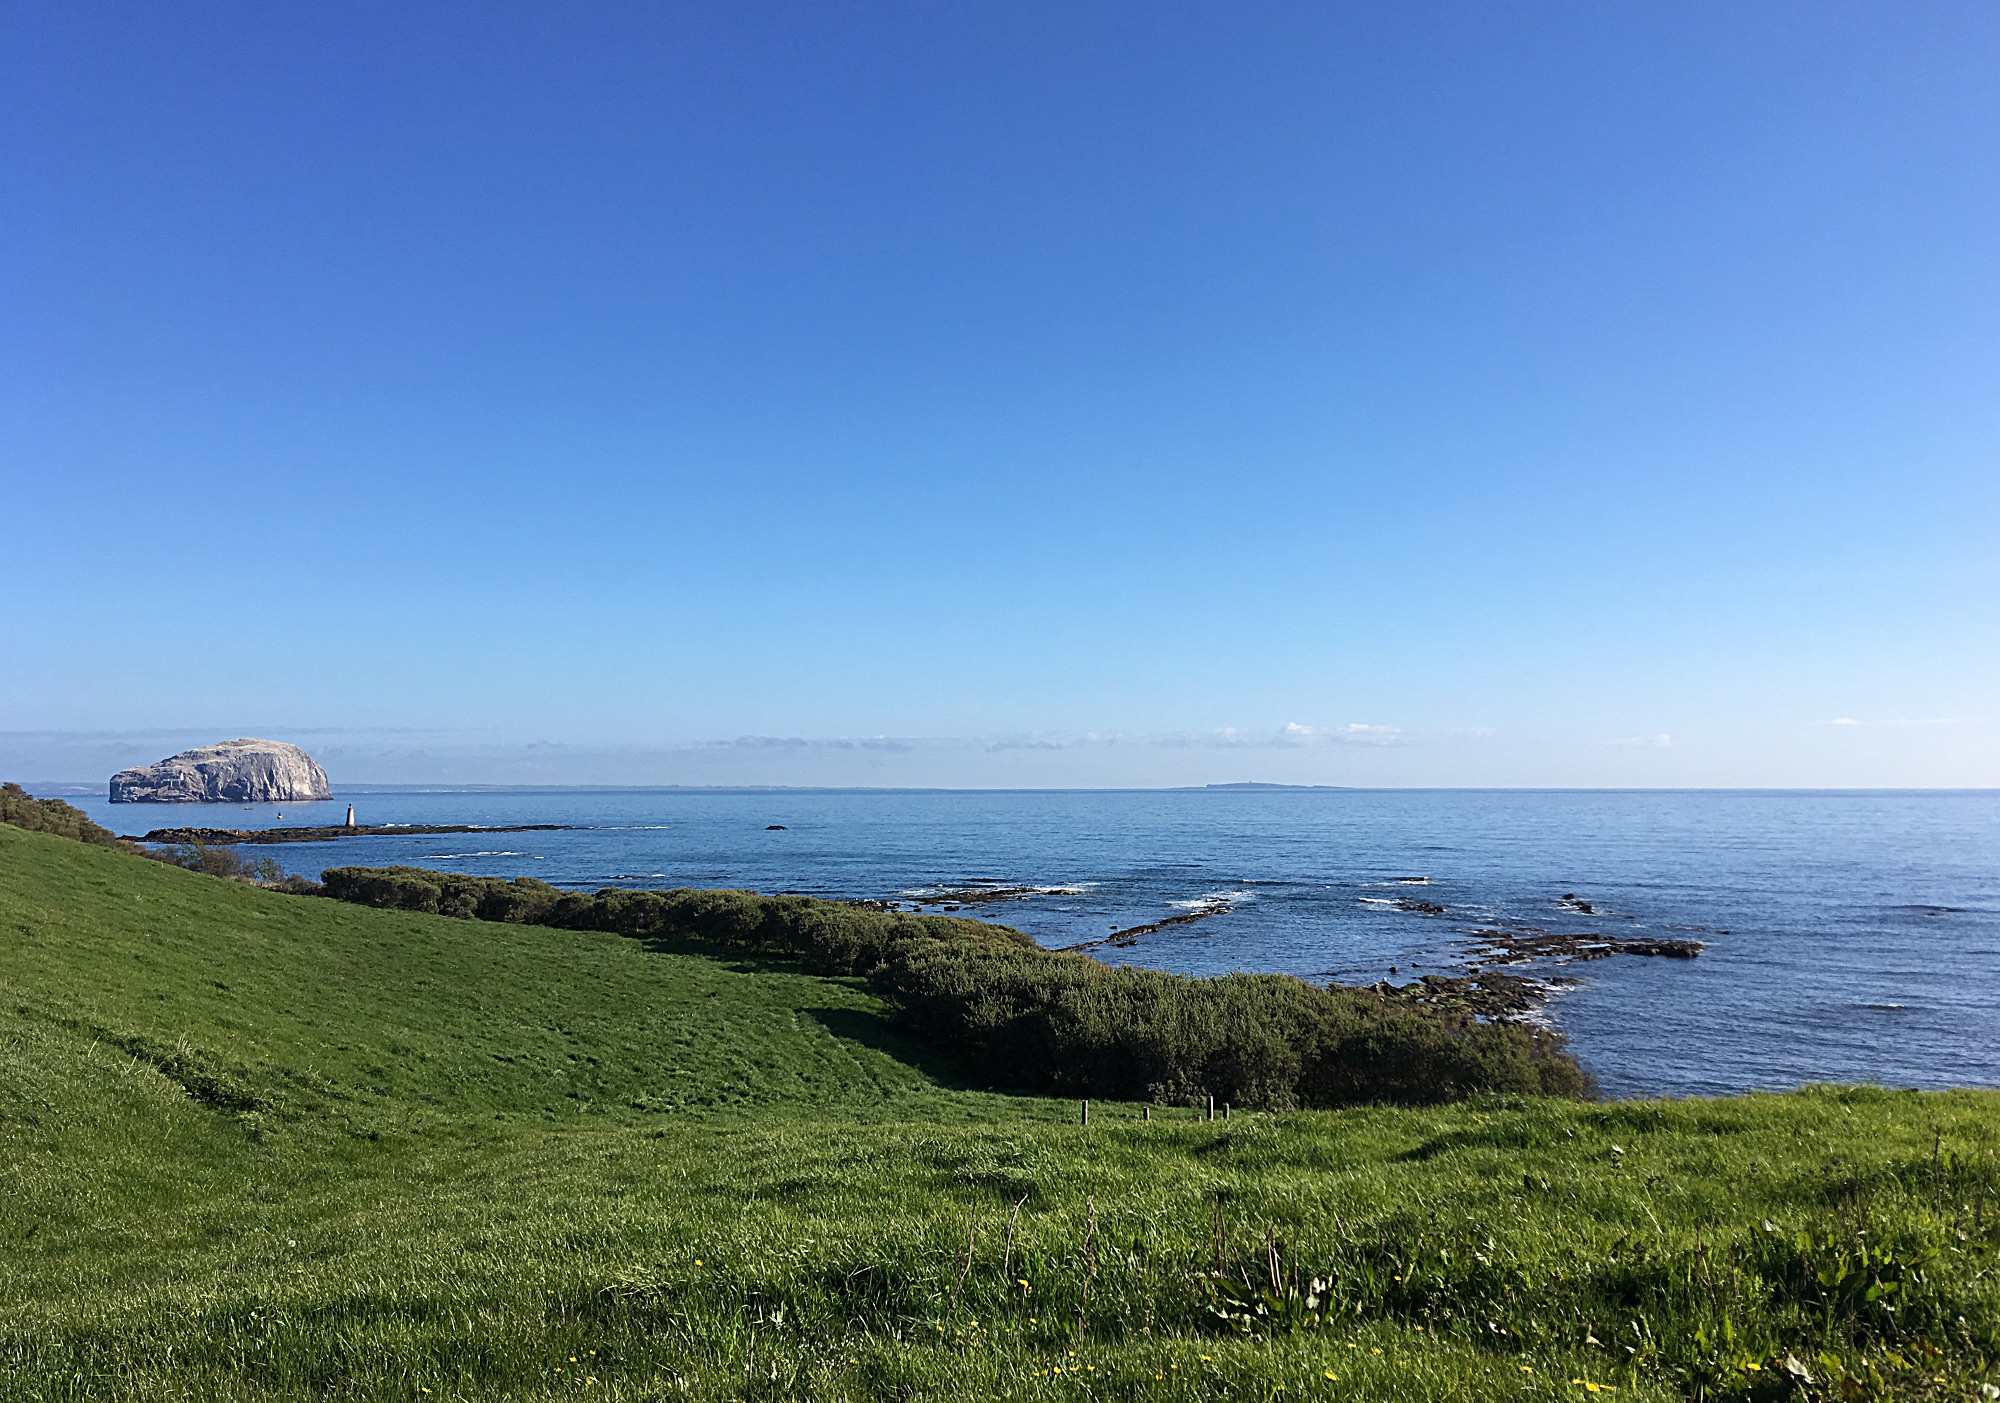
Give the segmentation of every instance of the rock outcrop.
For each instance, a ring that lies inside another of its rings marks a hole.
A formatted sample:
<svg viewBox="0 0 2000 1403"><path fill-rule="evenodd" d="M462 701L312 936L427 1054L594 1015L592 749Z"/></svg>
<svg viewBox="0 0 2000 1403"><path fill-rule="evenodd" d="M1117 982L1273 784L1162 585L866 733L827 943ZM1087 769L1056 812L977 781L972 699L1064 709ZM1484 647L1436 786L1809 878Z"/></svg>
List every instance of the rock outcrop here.
<svg viewBox="0 0 2000 1403"><path fill-rule="evenodd" d="M110 779L110 802L248 803L323 800L332 798L327 778L320 766L298 746L261 739L243 738L178 753L153 765L121 771Z"/></svg>

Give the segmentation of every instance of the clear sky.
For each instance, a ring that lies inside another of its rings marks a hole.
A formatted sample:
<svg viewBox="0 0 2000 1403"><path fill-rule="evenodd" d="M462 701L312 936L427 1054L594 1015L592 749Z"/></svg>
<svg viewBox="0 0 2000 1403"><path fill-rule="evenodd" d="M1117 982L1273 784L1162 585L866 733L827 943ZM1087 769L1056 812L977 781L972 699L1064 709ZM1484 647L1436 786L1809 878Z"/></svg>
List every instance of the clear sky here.
<svg viewBox="0 0 2000 1403"><path fill-rule="evenodd" d="M239 733L301 741L341 780L982 784L2000 785L2000 8L1987 3L1167 4L63 4L12 4L0 20L0 770L23 779L79 779Z"/></svg>

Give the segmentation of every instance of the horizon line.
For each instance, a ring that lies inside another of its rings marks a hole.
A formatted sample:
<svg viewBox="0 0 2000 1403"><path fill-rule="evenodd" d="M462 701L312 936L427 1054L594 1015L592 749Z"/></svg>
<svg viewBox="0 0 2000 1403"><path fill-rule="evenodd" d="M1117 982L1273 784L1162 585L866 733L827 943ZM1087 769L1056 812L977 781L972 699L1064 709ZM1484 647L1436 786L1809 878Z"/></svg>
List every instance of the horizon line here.
<svg viewBox="0 0 2000 1403"><path fill-rule="evenodd" d="M619 793L1142 793L1265 792L1372 793L1415 792L1448 793L1665 793L1814 794L1912 793L1961 794L2000 793L2000 786L1906 785L1847 786L1833 785L1778 785L1589 786L1573 785L1339 785L1249 781L1231 781L1189 785L1035 786L704 784L553 784L499 783L355 782L331 786L330 794ZM14 781L29 790L67 791L73 796L107 794L104 782ZM268 803L314 803L328 800L290 799ZM181 808L189 805L177 802L142 807ZM220 801L206 806L239 806L241 801Z"/></svg>

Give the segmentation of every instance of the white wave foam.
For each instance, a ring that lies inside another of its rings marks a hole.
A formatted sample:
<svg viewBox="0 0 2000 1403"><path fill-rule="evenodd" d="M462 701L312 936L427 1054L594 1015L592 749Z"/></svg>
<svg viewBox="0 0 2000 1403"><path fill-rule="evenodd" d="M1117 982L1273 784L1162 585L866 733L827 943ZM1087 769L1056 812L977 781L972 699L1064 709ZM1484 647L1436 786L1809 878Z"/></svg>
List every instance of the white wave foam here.
<svg viewBox="0 0 2000 1403"><path fill-rule="evenodd" d="M1232 907L1237 904L1254 901L1256 897L1252 891L1235 889L1210 893L1191 899L1168 903L1170 908L1184 910L1209 910L1219 907Z"/></svg>
<svg viewBox="0 0 2000 1403"><path fill-rule="evenodd" d="M914 899L923 899L944 896L964 899L968 904L976 904L979 896L988 895L1026 893L1049 896L1082 896L1101 884L1093 882L1060 885L1042 885L991 883L955 885L937 885L899 890L894 895Z"/></svg>

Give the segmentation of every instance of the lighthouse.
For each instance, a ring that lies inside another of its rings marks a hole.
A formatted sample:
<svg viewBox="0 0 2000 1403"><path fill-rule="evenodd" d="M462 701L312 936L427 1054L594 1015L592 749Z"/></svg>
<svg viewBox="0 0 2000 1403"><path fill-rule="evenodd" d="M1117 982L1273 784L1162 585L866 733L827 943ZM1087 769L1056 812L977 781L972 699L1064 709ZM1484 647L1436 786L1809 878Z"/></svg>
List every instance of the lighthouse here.
<svg viewBox="0 0 2000 1403"><path fill-rule="evenodd" d="M346 825L349 829L355 827L355 822L354 807L350 804L347 809Z"/></svg>

